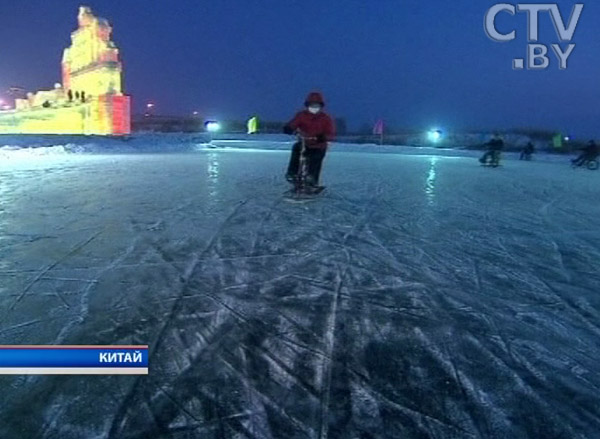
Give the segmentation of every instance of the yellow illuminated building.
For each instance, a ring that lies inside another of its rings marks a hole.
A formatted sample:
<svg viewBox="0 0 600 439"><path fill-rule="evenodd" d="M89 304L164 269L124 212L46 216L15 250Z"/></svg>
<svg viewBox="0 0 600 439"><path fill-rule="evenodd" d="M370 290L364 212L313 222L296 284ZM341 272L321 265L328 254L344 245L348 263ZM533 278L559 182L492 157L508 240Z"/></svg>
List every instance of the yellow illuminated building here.
<svg viewBox="0 0 600 439"><path fill-rule="evenodd" d="M71 34L72 45L64 50L62 62L62 84L55 84L54 89L27 94L27 99L16 99L14 110L0 111L0 134L75 134L98 135L125 135L130 133L130 97L122 93L122 66L116 46L110 39L112 28L105 19L94 16L90 8L83 6L79 8L78 29Z"/></svg>

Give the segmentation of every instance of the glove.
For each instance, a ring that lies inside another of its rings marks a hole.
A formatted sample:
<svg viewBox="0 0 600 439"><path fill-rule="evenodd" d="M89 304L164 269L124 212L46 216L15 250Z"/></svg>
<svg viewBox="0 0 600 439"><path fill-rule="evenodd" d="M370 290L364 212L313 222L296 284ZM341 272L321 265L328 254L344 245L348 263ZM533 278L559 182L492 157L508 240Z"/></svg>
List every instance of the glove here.
<svg viewBox="0 0 600 439"><path fill-rule="evenodd" d="M295 130L290 126L289 125L285 125L283 128L283 132L286 134L290 135L294 133Z"/></svg>
<svg viewBox="0 0 600 439"><path fill-rule="evenodd" d="M318 134L316 137L316 141L320 144L325 143L327 143L327 138L325 134Z"/></svg>

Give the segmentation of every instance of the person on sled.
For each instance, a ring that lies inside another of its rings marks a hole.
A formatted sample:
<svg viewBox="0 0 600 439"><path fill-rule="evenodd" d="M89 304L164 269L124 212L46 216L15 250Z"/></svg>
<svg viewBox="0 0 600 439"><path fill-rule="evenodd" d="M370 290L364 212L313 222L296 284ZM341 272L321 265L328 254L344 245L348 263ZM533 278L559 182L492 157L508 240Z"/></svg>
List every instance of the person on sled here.
<svg viewBox="0 0 600 439"><path fill-rule="evenodd" d="M504 146L504 142L498 134L494 134L493 138L488 142L485 145L488 149L484 155L479 159L480 163L485 165L498 166L500 161L500 154Z"/></svg>
<svg viewBox="0 0 600 439"><path fill-rule="evenodd" d="M583 166L586 162L596 160L600 154L600 150L598 146L594 140L590 140L586 147L582 148L582 152L579 157L573 160L572 161L573 166Z"/></svg>
<svg viewBox="0 0 600 439"><path fill-rule="evenodd" d="M529 141L526 145L521 152L520 156L520 160L530 160L532 155L535 151L535 147L531 141Z"/></svg>
<svg viewBox="0 0 600 439"><path fill-rule="evenodd" d="M285 125L283 130L285 134L297 134L300 138L293 146L286 177L289 182L293 183L299 178L300 156L302 152L302 140L306 148L304 154L307 161L307 168L306 185L314 187L318 187L323 160L327 152L328 142L335 137L335 126L332 118L323 111L325 104L322 94L318 92L311 92L307 97L304 104L305 109L297 113L295 117Z"/></svg>

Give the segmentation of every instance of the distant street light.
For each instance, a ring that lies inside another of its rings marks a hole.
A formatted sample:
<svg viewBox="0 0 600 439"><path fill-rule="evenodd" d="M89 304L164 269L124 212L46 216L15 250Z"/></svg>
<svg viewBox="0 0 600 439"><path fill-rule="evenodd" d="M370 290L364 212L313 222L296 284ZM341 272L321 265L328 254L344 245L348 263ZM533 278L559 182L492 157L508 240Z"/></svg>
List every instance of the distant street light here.
<svg viewBox="0 0 600 439"><path fill-rule="evenodd" d="M144 115L146 117L154 116L153 115L153 110L155 106L155 104L151 102L148 102L146 105L146 111Z"/></svg>
<svg viewBox="0 0 600 439"><path fill-rule="evenodd" d="M441 140L443 136L443 132L441 130L437 129L433 129L428 132L428 138L431 142L436 143L437 143Z"/></svg>
<svg viewBox="0 0 600 439"><path fill-rule="evenodd" d="M214 120L208 120L204 122L205 131L206 130L209 134L209 144L212 144L214 134L220 130L221 126L219 122Z"/></svg>
<svg viewBox="0 0 600 439"><path fill-rule="evenodd" d="M219 131L221 127L219 123L219 122L211 120L212 121L206 121L204 125L205 125L205 129L209 132L213 133Z"/></svg>

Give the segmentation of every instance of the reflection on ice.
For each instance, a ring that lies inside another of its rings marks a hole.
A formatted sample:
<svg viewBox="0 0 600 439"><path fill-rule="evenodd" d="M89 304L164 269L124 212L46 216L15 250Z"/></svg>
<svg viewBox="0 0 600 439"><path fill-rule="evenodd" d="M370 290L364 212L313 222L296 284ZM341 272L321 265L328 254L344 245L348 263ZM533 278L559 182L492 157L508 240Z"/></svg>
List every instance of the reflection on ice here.
<svg viewBox="0 0 600 439"><path fill-rule="evenodd" d="M219 166L218 157L219 157L217 153L212 152L207 154L208 160L207 159L208 169L208 175L209 179L212 183L216 183L218 179L219 175Z"/></svg>
<svg viewBox="0 0 600 439"><path fill-rule="evenodd" d="M425 188L425 192L427 197L428 203L431 207L434 203L435 199L435 191L436 169L436 164L439 158L435 157L431 157L429 161L430 165L427 177Z"/></svg>
<svg viewBox="0 0 600 439"><path fill-rule="evenodd" d="M215 202L217 202L218 193L219 171L219 153L215 152L210 152L206 154L207 158L207 164L208 186L210 201L210 205L213 206Z"/></svg>
<svg viewBox="0 0 600 439"><path fill-rule="evenodd" d="M10 213L10 205L14 196L11 192L9 185L9 179L0 172L0 248L8 246L8 239L7 235L8 225L10 218L9 211ZM0 270L5 269L8 265L8 259L0 257ZM3 289L0 285L0 293ZM0 278L0 284L1 282L1 276Z"/></svg>

